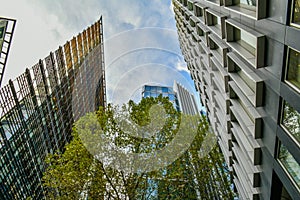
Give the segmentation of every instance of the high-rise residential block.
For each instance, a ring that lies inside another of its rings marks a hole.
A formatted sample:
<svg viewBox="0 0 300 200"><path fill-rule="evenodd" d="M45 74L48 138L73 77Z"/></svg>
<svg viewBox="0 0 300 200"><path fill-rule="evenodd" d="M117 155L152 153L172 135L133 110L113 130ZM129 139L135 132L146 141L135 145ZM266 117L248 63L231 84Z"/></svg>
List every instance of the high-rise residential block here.
<svg viewBox="0 0 300 200"><path fill-rule="evenodd" d="M71 140L71 136L73 122L88 112L97 110L99 106L105 106L106 102L103 44L103 36L102 17L95 23L69 41L45 58L16 78L0 89L0 199L6 200L13 199L25 199L30 196L33 199L44 199L44 189L41 184L43 173L46 167L44 160L47 154L57 151L63 151L64 145Z"/></svg>
<svg viewBox="0 0 300 200"><path fill-rule="evenodd" d="M300 193L300 38L300 0L283 1L249 0L173 0L174 9L181 49L197 90L201 93L201 102L206 108L208 119L215 133L219 139L219 144L230 168L234 184L238 192L240 199L300 199Z"/></svg>

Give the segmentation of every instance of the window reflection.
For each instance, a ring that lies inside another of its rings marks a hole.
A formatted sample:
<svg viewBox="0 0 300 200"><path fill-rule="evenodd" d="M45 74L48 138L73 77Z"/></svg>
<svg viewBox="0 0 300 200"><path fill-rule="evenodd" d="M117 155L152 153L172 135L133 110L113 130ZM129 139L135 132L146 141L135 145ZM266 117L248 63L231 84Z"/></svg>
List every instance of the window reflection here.
<svg viewBox="0 0 300 200"><path fill-rule="evenodd" d="M300 25L300 0L294 0L293 3L293 8L292 13L293 11L292 16L292 23L295 23L296 25Z"/></svg>
<svg viewBox="0 0 300 200"><path fill-rule="evenodd" d="M299 164L292 155L287 149L284 145L281 144L280 147L278 158L281 163L286 170L290 176L294 181L299 188L300 188L300 166Z"/></svg>
<svg viewBox="0 0 300 200"><path fill-rule="evenodd" d="M242 4L250 6L256 6L256 0L240 0L240 4Z"/></svg>
<svg viewBox="0 0 300 200"><path fill-rule="evenodd" d="M287 73L286 80L290 83L295 86L299 89L300 89L300 53L297 51L290 48L289 47L288 54L288 60Z"/></svg>
<svg viewBox="0 0 300 200"><path fill-rule="evenodd" d="M295 139L299 142L300 142L300 114L291 106L286 102L284 102L283 115L282 124Z"/></svg>
<svg viewBox="0 0 300 200"><path fill-rule="evenodd" d="M218 4L220 3L220 0L208 0L208 1Z"/></svg>

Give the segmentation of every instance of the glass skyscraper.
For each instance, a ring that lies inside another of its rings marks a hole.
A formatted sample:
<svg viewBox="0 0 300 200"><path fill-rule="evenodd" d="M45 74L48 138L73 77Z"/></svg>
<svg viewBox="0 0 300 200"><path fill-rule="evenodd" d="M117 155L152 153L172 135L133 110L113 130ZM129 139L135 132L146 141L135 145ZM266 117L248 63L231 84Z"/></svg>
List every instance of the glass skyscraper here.
<svg viewBox="0 0 300 200"><path fill-rule="evenodd" d="M144 85L142 89L142 96L143 98L152 97L157 97L162 94L162 97L168 97L171 102L173 103L174 107L177 111L180 111L185 114L189 114L194 115L199 114L199 111L194 95L191 93L185 88L180 84L175 81L174 80L173 89L172 87L162 86L148 85Z"/></svg>
<svg viewBox="0 0 300 200"><path fill-rule="evenodd" d="M34 199L44 199L43 188L41 184L42 175L46 167L44 161L46 154L58 151L63 151L64 145L71 140L71 135L73 122L86 113L97 110L99 106L105 106L106 102L103 42L103 36L102 17L98 21L50 54L32 67L0 89L0 195L0 199L6 200L13 199L25 199L30 196Z"/></svg>
<svg viewBox="0 0 300 200"><path fill-rule="evenodd" d="M176 95L172 87L161 86L149 85L144 85L142 89L142 96L143 98L152 97L156 98L157 97L160 95L162 95L162 97L168 97L169 99L173 104L174 108L178 111L180 110L179 105L179 103Z"/></svg>

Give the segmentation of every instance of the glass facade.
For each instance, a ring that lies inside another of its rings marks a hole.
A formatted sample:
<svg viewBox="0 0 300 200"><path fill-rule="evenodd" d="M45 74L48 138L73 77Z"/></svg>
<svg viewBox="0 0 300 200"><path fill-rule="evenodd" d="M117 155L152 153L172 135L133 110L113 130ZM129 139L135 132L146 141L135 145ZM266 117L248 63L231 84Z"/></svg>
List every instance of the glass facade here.
<svg viewBox="0 0 300 200"><path fill-rule="evenodd" d="M290 176L299 189L300 187L300 166L293 156L287 149L284 145L281 144L280 147L279 152L278 159L284 168Z"/></svg>
<svg viewBox="0 0 300 200"><path fill-rule="evenodd" d="M293 138L300 144L300 114L291 106L286 102L284 102L283 107L283 113L281 125L282 123L282 125Z"/></svg>
<svg viewBox="0 0 300 200"><path fill-rule="evenodd" d="M102 18L100 20L75 37L64 45L32 67L5 86L0 89L0 192L0 199L25 199L30 196L33 199L44 199L44 192L41 184L41 180L46 167L44 160L47 154L57 151L63 151L64 145L71 140L72 125L74 121L87 112L93 111L105 105L105 81L103 55L103 37Z"/></svg>
<svg viewBox="0 0 300 200"><path fill-rule="evenodd" d="M290 84L295 87L300 91L300 53L297 51L291 48L288 49L287 66L286 81Z"/></svg>
<svg viewBox="0 0 300 200"><path fill-rule="evenodd" d="M255 10L257 5L257 0L240 0L240 6L247 9L252 10L256 11Z"/></svg>
<svg viewBox="0 0 300 200"><path fill-rule="evenodd" d="M297 26L300 26L300 0L293 0L292 15L291 19L291 23Z"/></svg>
<svg viewBox="0 0 300 200"><path fill-rule="evenodd" d="M142 96L143 98L152 97L157 97L161 94L164 97L168 97L169 99L173 104L175 108L179 111L179 106L176 95L172 88L171 87L155 86L145 85L144 87L143 85Z"/></svg>

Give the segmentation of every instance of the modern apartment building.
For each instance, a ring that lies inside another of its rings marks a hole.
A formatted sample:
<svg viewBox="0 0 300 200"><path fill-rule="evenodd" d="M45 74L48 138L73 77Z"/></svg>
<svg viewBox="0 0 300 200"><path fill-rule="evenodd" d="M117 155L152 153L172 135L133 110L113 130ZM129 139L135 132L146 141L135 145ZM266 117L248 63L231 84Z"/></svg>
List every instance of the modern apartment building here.
<svg viewBox="0 0 300 200"><path fill-rule="evenodd" d="M174 9L181 49L197 90L201 95L201 102L205 106L210 124L218 137L220 146L231 171L234 184L240 199L300 199L300 42L300 0L281 1L269 0L173 0Z"/></svg>
<svg viewBox="0 0 300 200"><path fill-rule="evenodd" d="M106 102L103 44L103 36L102 17L98 21L76 36L45 58L16 78L0 89L0 195L0 199L6 200L13 199L25 199L30 196L34 199L44 199L43 190L41 183L42 174L45 170L45 165L44 160L47 153L52 153L56 151L62 151L65 144L71 140L72 125L75 120L86 113L96 110L100 106L105 106Z"/></svg>

